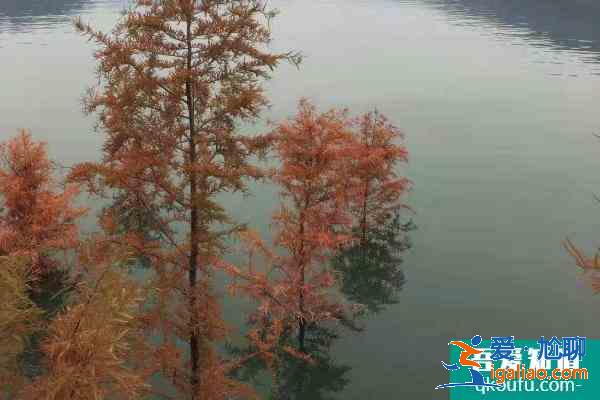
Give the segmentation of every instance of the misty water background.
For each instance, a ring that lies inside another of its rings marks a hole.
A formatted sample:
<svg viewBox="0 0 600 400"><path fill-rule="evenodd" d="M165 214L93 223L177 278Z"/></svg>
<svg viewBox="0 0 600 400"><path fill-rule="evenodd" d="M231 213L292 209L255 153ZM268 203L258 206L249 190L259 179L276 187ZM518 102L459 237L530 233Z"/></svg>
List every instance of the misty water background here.
<svg viewBox="0 0 600 400"><path fill-rule="evenodd" d="M398 303L369 319L367 332L347 335L334 347L333 354L340 363L352 366L347 387L332 397L342 399L445 399L447 395L432 388L448 379L439 361L446 360L448 338L513 334L520 338L575 335L596 337L600 335L599 302L586 287L576 286L577 272L560 244L567 235L588 250L597 247L600 230L600 206L592 196L600 191L600 140L592 135L600 130L600 4L591 0L324 0L274 0L269 3L282 11L274 23L274 48L300 50L307 56L299 71L289 65L277 69L267 87L273 106L263 117L275 120L291 115L300 96L312 98L320 107L347 106L356 114L376 107L404 130L411 162L403 171L415 184L407 200L413 209L418 230L411 233L413 247L405 257L404 268L407 280ZM80 99L86 87L95 83L93 47L73 30L69 20L77 14L100 28L109 29L127 0L0 0L0 140L4 140L22 127L31 129L35 138L49 142L51 156L65 164L98 159L103 136L93 131L94 118L82 115ZM274 188L256 185L253 198L229 197L224 200L234 217L265 233L277 200ZM225 312L234 319L240 315L238 304L226 304Z"/></svg>

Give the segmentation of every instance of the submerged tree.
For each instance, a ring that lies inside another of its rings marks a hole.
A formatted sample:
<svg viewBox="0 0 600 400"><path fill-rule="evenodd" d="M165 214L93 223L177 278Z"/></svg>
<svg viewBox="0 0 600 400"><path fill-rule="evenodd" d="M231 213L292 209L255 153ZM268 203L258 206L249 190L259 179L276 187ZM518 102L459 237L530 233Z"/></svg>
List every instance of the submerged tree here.
<svg viewBox="0 0 600 400"><path fill-rule="evenodd" d="M282 187L282 205L273 222L275 229L274 250L254 235L244 235L252 258L259 255L268 266L266 270L256 267L256 260L252 260L244 273L234 269L234 273L249 281L235 284L262 301L259 311L271 323L275 319L288 328L295 325L299 350L304 351L304 339L307 328L328 320L337 320L351 326L348 310L340 299L334 299L335 288L341 284L341 291L352 301L370 299L369 308L374 312L383 304L392 303L404 280L400 265L399 253L407 247L407 241L403 234L411 226L400 222L401 197L408 188L408 180L397 174L398 163L407 161L407 152L400 142L401 134L383 115L373 112L351 121L346 112L334 110L321 114L307 101L303 100L294 119L279 124L275 130L275 149L281 165L272 175L273 181ZM283 255L277 254L276 248L283 250ZM378 290L379 300L372 299Z"/></svg>
<svg viewBox="0 0 600 400"><path fill-rule="evenodd" d="M332 260L332 267L337 271L341 291L347 299L363 306L370 312L378 312L386 305L397 302L397 295L405 280L401 265L402 261L401 254L410 246L405 232L415 228L411 221L403 222L401 212L406 207L401 200L409 188L410 182L398 173L399 164L407 162L408 154L402 142L402 135L397 127L391 124L384 115L374 111L362 115L354 120L353 131L356 149L352 167L352 194L351 211L353 218L353 231L358 240L343 248Z"/></svg>
<svg viewBox="0 0 600 400"><path fill-rule="evenodd" d="M281 186L283 200L280 210L274 217L274 223L277 228L275 244L284 248L289 255L277 264L285 279L278 284L284 285L286 296L291 296L285 302L293 305L298 317L298 342L300 351L304 351L304 337L308 324L341 316L339 305L328 300L327 289L333 286L335 279L323 265L333 252L352 239L348 234L351 221L348 211L350 201L347 183L352 174L349 161L353 155L354 148L345 112L334 110L321 114L308 101L301 101L298 114L293 120L281 123L276 129L276 152L282 163L273 175L273 180Z"/></svg>
<svg viewBox="0 0 600 400"><path fill-rule="evenodd" d="M408 155L406 148L401 143L402 135L398 129L388 121L385 116L376 111L364 114L356 119L354 133L358 149L353 171L354 185L355 190L352 211L356 221L356 227L362 244L366 245L370 233L394 218L395 214L402 208L401 198L409 188L409 181L397 173L398 164L406 162Z"/></svg>
<svg viewBox="0 0 600 400"><path fill-rule="evenodd" d="M251 255L256 253L267 266L255 267L253 259L244 271L233 269L234 274L246 280L234 283L234 288L240 288L247 291L262 302L259 312L264 317L296 332L297 347L301 352L305 352L305 337L307 328L315 323L342 318L344 309L341 304L332 297L331 289L335 283L335 278L326 265L330 257L345 244L352 240L350 229L352 222L349 208L351 189L348 185L352 176L351 161L356 147L350 129L350 121L345 112L337 110L320 113L307 100L301 100L297 114L293 119L280 123L274 130L276 153L282 164L272 172L272 178L281 188L282 203L279 210L273 217L274 234L274 250L256 236L247 233L244 238ZM277 255L277 249L285 254Z"/></svg>
<svg viewBox="0 0 600 400"><path fill-rule="evenodd" d="M406 150L396 140L400 138L398 131L381 115L372 112L352 122L345 111L332 110L321 114L307 100L301 100L297 116L277 125L274 131L275 149L281 164L270 176L281 188L282 203L273 220L275 234L273 246L267 245L254 233L246 232L241 236L249 256L245 270L229 266L235 277L243 279L232 284L233 290L244 290L260 302L259 309L250 317L251 333L257 340L273 341L272 328L279 332L278 344L281 351L271 363L276 364L275 382L279 385L282 362L297 366L288 378L305 376L304 372L318 370L325 365L310 368L315 356L307 346L307 333L323 329L323 322L336 321L355 329L355 324L347 317L357 311L345 306L343 300L334 296L338 285L349 300L364 302L372 311L395 301L395 296L403 282L399 253L406 248L407 242L401 234L409 228L409 224L402 224L399 218L400 198L407 188L407 180L396 175L397 162L406 160ZM311 386L311 377L303 384L301 379L292 379L300 390ZM290 390L290 386L282 385L279 397ZM289 340L294 337L296 346Z"/></svg>
<svg viewBox="0 0 600 400"><path fill-rule="evenodd" d="M85 209L72 206L74 199L79 192L78 186L70 185L63 190L59 188L52 176L54 169L48 158L46 144L33 141L30 134L22 130L16 137L0 144L0 229L0 255L26 256L32 260L31 275L38 278L59 266L52 257L58 251L71 249L77 244L78 238L77 219L85 213Z"/></svg>
<svg viewBox="0 0 600 400"><path fill-rule="evenodd" d="M240 388L226 378L227 365L218 356L214 344L227 334L212 283L212 269L221 257L224 238L237 229L216 199L219 193L246 190L245 179L261 177L261 171L250 163L270 145L268 137L241 135L236 128L240 123L254 120L267 102L260 83L282 60L299 61L293 53L275 54L265 49L271 39L268 22L273 15L260 0L138 0L109 35L77 21L78 29L101 47L96 56L99 61L100 88L91 90L86 104L89 111L99 113L99 126L106 134L102 163L84 164L75 168L71 176L73 180L87 183L91 191L100 194L105 189L126 196L126 203L159 216L153 223L158 236L148 244L148 237L128 231L123 240L132 242L151 261L153 301L146 307L145 323L148 333L162 338L147 359L172 385L179 398L228 398ZM179 347L181 341L187 342L187 351L182 353Z"/></svg>
<svg viewBox="0 0 600 400"><path fill-rule="evenodd" d="M69 280L69 257L57 258L58 253L70 252L78 244L79 238L76 222L85 213L85 209L72 205L80 189L75 185L61 186L53 176L56 169L50 160L44 143L34 141L27 131L22 130L18 135L0 144L0 255L27 260L21 269L28 272L23 277L28 298L42 313L39 323L40 327L50 321L63 305L68 292ZM40 373L40 360L39 341L44 337L44 329L38 329L30 335L20 356L22 372L30 378Z"/></svg>

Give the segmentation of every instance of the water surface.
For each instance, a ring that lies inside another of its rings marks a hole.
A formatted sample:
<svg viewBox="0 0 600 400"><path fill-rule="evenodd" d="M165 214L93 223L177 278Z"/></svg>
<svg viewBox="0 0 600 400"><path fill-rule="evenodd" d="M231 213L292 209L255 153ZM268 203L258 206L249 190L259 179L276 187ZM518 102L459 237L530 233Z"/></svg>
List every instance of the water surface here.
<svg viewBox="0 0 600 400"><path fill-rule="evenodd" d="M351 366L348 385L332 397L342 399L444 399L447 395L432 388L448 379L440 363L447 355L447 342L450 337L509 335L524 337L581 335L596 338L600 331L599 304L586 289L576 287L576 272L560 243L569 234L582 246L595 247L600 210L592 195L600 190L600 141L592 135L599 128L600 80L600 6L591 0L549 2L542 0L327 0L321 1L277 0L270 3L282 11L274 24L275 48L301 50L307 57L300 71L285 65L267 85L274 107L264 116L276 120L292 113L299 96L313 98L322 108L340 104L358 113L376 107L403 128L412 160L404 171L416 184L407 200L415 211L414 219L419 229L411 234L413 246L404 263L407 281L398 304L371 318L365 333L348 335L335 346L334 356L339 363ZM102 137L93 131L93 118L83 116L79 100L86 86L94 84L92 47L72 29L69 20L76 14L101 27L110 28L125 0L1 0L0 5L0 138L6 137L21 127L31 128L36 138L48 141L52 156L67 164L97 158ZM231 213L265 232L276 201L272 188L262 188L250 199L227 198ZM235 307L227 306L228 313L235 314Z"/></svg>

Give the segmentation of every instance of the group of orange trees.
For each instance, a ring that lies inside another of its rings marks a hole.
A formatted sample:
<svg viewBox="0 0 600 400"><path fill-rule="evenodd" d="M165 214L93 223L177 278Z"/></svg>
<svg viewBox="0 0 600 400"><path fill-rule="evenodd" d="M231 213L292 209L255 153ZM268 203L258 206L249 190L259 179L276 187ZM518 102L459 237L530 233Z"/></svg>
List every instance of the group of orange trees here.
<svg viewBox="0 0 600 400"><path fill-rule="evenodd" d="M349 248L368 257L369 243L380 240L383 227L397 217L410 182L397 174L398 164L407 161L400 132L377 111L352 118L346 110L320 111L303 99L294 118L273 125L268 133L255 135L240 132L240 125L254 122L267 103L261 84L281 61L300 62L297 53L270 53L269 19L274 15L259 0L138 0L108 35L78 21L75 27L98 45L99 85L88 93L84 106L98 117L98 127L105 137L101 161L75 165L60 183L44 146L24 131L0 146L0 398L37 399L228 399L256 397L255 389L235 378L234 371L245 363L260 359L271 371L275 382L281 357L291 356L310 364L316 362L305 345L307 331L318 325L350 320L358 307L339 296L340 276L331 265L336 253ZM249 228L232 220L217 198L224 193L247 192L249 181L267 179L280 188L280 204L272 219L273 239L267 242ZM228 357L222 346L232 333L221 312L223 295L216 286L215 274L229 273L228 296L247 296L256 307L248 316L247 351ZM115 201L100 212L97 232L81 237L76 223L88 211L73 204L80 192ZM227 261L232 241L240 243L247 261L236 265ZM261 158L274 155L277 167L267 168ZM144 278L131 272L144 260ZM144 219L144 224L131 223L133 215Z"/></svg>

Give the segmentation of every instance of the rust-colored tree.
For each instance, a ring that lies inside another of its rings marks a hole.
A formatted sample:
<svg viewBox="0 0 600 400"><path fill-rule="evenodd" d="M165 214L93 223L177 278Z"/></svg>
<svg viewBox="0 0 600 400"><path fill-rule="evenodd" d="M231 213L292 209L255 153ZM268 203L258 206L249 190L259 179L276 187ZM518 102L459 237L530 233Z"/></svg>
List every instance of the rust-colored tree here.
<svg viewBox="0 0 600 400"><path fill-rule="evenodd" d="M269 246L254 233L246 231L242 236L249 262L245 269L230 267L233 275L242 278L231 285L234 290L243 290L260 301L261 305L250 321L256 338L276 325L284 339L294 331L300 358L306 350L305 339L308 328L318 328L320 322L336 320L353 328L357 327L348 318L361 308L350 310L343 299L333 296L337 289L348 296L341 284L362 274L373 273L369 263L353 263L360 268L365 265L364 271L352 269L353 276L335 276L347 272L347 268L336 269L337 275L331 272L333 257L350 250L363 258L371 255L367 250L380 245L382 238L394 244L394 250L403 248L404 238L398 238L408 227L399 220L399 211L403 206L401 199L410 183L397 172L398 164L407 160L407 152L401 142L402 134L383 116L375 111L351 120L345 111L333 110L320 114L307 100L301 100L296 118L280 123L273 132L276 152L281 164L272 174L272 180L281 187L282 205L273 220L275 231L274 246ZM403 281L398 259L390 256L388 262L378 268L397 290ZM348 298L353 300L365 298L361 295Z"/></svg>
<svg viewBox="0 0 600 400"><path fill-rule="evenodd" d="M226 377L229 365L218 357L214 344L226 335L227 330L220 313L219 302L212 284L212 270L223 252L223 239L237 229L216 199L220 193L246 190L245 180L261 177L261 171L251 164L253 158L262 154L269 145L268 137L241 135L237 128L240 123L254 120L267 102L260 83L282 60L299 61L293 53L275 54L265 49L270 40L269 20L273 15L260 0L137 0L109 35L77 21L80 31L101 46L96 55L100 65L101 88L91 90L86 104L89 111L99 113L99 127L107 134L102 162L83 164L73 170L71 179L86 183L92 192L101 194L105 188L124 196L126 204L154 213L153 243L148 243L148 237L131 231L125 236L151 263L149 282L153 299L146 307L145 323L148 333L160 338L148 360L171 386L177 398L219 399L234 396L239 387ZM181 340L187 343L187 352L180 349Z"/></svg>
<svg viewBox="0 0 600 400"><path fill-rule="evenodd" d="M57 264L53 258L57 251L71 249L77 244L78 236L76 220L85 213L85 209L72 206L73 201L79 190L76 185L69 185L63 189L59 188L52 176L54 169L52 163L49 161L45 144L33 141L31 135L23 130L16 136L0 145L0 255L25 256L32 260L31 272L32 276L27 279L37 278L56 268Z"/></svg>
<svg viewBox="0 0 600 400"><path fill-rule="evenodd" d="M262 302L258 314L253 319L258 322L257 332L276 323L284 334L295 332L298 350L304 353L306 331L309 326L323 321L339 319L343 313L342 305L331 296L331 289L335 283L335 278L327 266L327 262L336 251L352 240L351 232L352 220L350 212L351 194L353 193L351 160L355 157L357 147L352 135L351 122L345 111L333 110L320 114L307 100L301 100L297 115L292 119L278 124L274 131L276 153L282 164L272 172L272 178L281 188L282 203L279 211L273 216L274 234L274 250L254 234L248 232L243 235L244 241L251 256L250 263L245 270L232 268L233 274L243 279L234 283L233 288L245 290ZM266 269L256 265L256 258L267 263Z"/></svg>
<svg viewBox="0 0 600 400"><path fill-rule="evenodd" d="M0 261L0 399L10 399L28 383L24 373L21 357L27 345L30 335L40 328L42 312L30 299L28 293L29 289L30 273L27 260L22 257L1 256Z"/></svg>
<svg viewBox="0 0 600 400"><path fill-rule="evenodd" d="M118 243L112 238L96 234L78 247L77 280L76 289L65 309L53 319L49 325L47 334L42 344L44 373L22 391L19 397L25 400L43 399L50 400L75 399L83 400L108 399L137 399L150 392L146 384L148 369L143 367L141 355L146 349L139 317L144 298L144 293L139 283L124 270L135 253L127 245Z"/></svg>
<svg viewBox="0 0 600 400"><path fill-rule="evenodd" d="M66 286L70 267L68 254L77 245L79 238L76 221L85 213L86 209L72 205L79 190L76 185L61 186L54 178L55 166L49 161L45 143L35 142L27 131L22 130L18 135L0 144L0 256L21 260L20 276L26 288L27 299L43 311L38 326L42 326L55 315L60 308L67 292ZM20 366L25 376L33 376L39 372L40 360L39 341L44 335L44 329L38 329L27 338L25 348L15 347L19 352ZM61 252L65 257L59 258Z"/></svg>
<svg viewBox="0 0 600 400"><path fill-rule="evenodd" d="M355 190L352 212L358 226L359 237L362 245L366 245L371 231L380 227L393 219L395 214L402 208L401 198L409 188L409 180L399 175L397 169L400 163L406 162L408 154L406 149L402 144L402 135L398 129L388 121L385 116L376 111L364 114L356 119L354 133L358 149L353 169L355 182L353 186Z"/></svg>
<svg viewBox="0 0 600 400"><path fill-rule="evenodd" d="M363 307L365 312L378 312L386 305L399 301L397 295L404 282L404 275L400 267L402 262L401 253L411 247L406 232L415 228L411 221L405 221L401 210L409 208L403 204L403 197L409 188L411 182L400 174L399 166L407 161L407 151L402 142L402 133L383 115L376 111L363 114L354 120L353 133L357 148L353 166L352 183L353 191L351 209L353 217L353 232L359 240L339 252L331 263L338 274L338 280L341 291L349 301L356 302Z"/></svg>

